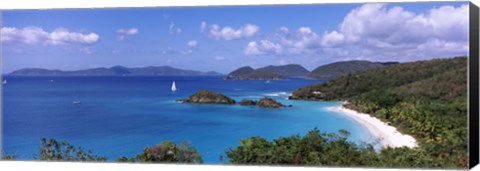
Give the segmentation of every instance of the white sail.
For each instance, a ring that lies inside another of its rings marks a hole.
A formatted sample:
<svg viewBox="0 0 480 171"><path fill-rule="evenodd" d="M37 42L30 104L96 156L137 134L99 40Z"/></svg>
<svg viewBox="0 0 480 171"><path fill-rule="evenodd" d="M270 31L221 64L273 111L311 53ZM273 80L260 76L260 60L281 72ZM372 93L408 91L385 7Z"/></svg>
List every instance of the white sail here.
<svg viewBox="0 0 480 171"><path fill-rule="evenodd" d="M173 81L172 88L171 86L172 91L176 91L177 89L175 85L175 81Z"/></svg>
<svg viewBox="0 0 480 171"><path fill-rule="evenodd" d="M5 80L4 79L3 84L7 84L7 80Z"/></svg>

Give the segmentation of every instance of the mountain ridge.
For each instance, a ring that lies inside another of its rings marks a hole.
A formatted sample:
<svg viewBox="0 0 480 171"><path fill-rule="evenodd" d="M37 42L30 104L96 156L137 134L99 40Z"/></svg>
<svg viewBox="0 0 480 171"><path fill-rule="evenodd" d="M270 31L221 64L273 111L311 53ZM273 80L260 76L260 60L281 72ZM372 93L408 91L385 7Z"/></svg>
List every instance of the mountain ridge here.
<svg viewBox="0 0 480 171"><path fill-rule="evenodd" d="M208 71L206 72L191 70L175 68L167 65L161 66L134 67L131 68L119 65L116 65L108 68L106 67L101 67L85 69L69 71L64 71L57 69L31 68L25 68L14 71L6 75L17 76L218 76L225 75L214 71Z"/></svg>

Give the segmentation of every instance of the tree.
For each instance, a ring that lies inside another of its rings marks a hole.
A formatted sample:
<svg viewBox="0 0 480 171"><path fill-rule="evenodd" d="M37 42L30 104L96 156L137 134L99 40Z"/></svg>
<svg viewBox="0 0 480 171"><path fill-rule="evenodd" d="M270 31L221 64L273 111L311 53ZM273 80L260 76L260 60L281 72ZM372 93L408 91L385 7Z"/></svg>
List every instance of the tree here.
<svg viewBox="0 0 480 171"><path fill-rule="evenodd" d="M107 161L106 157L100 157L96 155L93 155L91 151L86 151L81 147L75 147L69 143L65 141L59 142L52 138L47 141L45 137L41 139L41 144L39 160L56 161Z"/></svg>
<svg viewBox="0 0 480 171"><path fill-rule="evenodd" d="M141 154L136 155L135 159L126 160L126 157L119 158L117 161L126 161L145 162L168 163L203 163L201 156L195 148L189 147L188 143L184 142L179 146L174 143L170 141L164 141L160 143L160 144L145 148Z"/></svg>

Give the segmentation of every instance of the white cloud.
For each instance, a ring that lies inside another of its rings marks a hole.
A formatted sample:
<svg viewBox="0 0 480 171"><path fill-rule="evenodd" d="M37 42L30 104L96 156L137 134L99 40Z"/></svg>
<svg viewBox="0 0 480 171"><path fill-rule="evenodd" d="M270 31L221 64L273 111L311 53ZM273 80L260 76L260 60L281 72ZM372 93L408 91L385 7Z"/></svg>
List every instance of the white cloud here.
<svg viewBox="0 0 480 171"><path fill-rule="evenodd" d="M331 47L339 45L343 43L345 38L346 37L342 34L337 32L338 31L333 31L331 32L326 32L324 36L322 37L321 41L321 45L325 47Z"/></svg>
<svg viewBox="0 0 480 171"><path fill-rule="evenodd" d="M338 30L326 31L322 34L318 34L309 27L302 27L295 29L290 29L284 26L278 28L276 33L259 41L252 41L244 49L244 55L272 55L276 56L289 55L309 56L318 58L322 56L328 58L383 60L390 60L407 61L425 59L429 59L433 57L448 57L468 54L468 4L456 7L452 6L442 6L433 8L423 13L416 13L397 6L389 6L385 4L366 4L350 11L339 25Z"/></svg>
<svg viewBox="0 0 480 171"><path fill-rule="evenodd" d="M173 32L175 25L173 22L171 24L170 22L169 28L169 32L172 33L173 33Z"/></svg>
<svg viewBox="0 0 480 171"><path fill-rule="evenodd" d="M200 27L200 31L202 32L206 29L207 25L208 24L204 21L202 21Z"/></svg>
<svg viewBox="0 0 480 171"><path fill-rule="evenodd" d="M215 39L219 39L230 40L238 39L246 37L250 37L253 36L259 32L259 27L255 25L251 24L246 24L237 29L233 28L229 26L221 27L217 24L213 24L209 26L207 24L206 22L202 22L200 27L201 31L205 33L208 37ZM208 30L207 29L208 26Z"/></svg>
<svg viewBox="0 0 480 171"><path fill-rule="evenodd" d="M191 48L194 48L198 46L198 41L196 40L191 40L187 42L187 46Z"/></svg>
<svg viewBox="0 0 480 171"><path fill-rule="evenodd" d="M175 24L176 23L171 22L169 26L169 32L170 34L174 34L174 33L178 35L180 35L182 31L182 29L177 27Z"/></svg>
<svg viewBox="0 0 480 171"><path fill-rule="evenodd" d="M51 32L48 32L39 27L30 26L22 28L10 27L2 27L1 32L1 41L4 43L19 43L32 44L55 45L80 44L92 44L98 42L100 37L94 33L85 34L78 32L71 32L64 28L58 28Z"/></svg>
<svg viewBox="0 0 480 171"><path fill-rule="evenodd" d="M254 55L273 54L281 54L282 52L282 46L279 44L274 43L268 40L262 40L257 42L255 41L249 42L247 46L244 50L244 54L247 55Z"/></svg>
<svg viewBox="0 0 480 171"><path fill-rule="evenodd" d="M139 33L139 30L136 28L132 28L128 29L117 29L117 30L116 32L120 34L127 35L135 35Z"/></svg>
<svg viewBox="0 0 480 171"><path fill-rule="evenodd" d="M139 30L136 28L131 28L129 29L117 29L116 31L117 35L117 39L120 41L124 40L126 36L130 36L135 35L139 33Z"/></svg>
<svg viewBox="0 0 480 171"><path fill-rule="evenodd" d="M346 54L351 56L364 57L373 57L393 59L407 57L403 59L416 57L420 58L443 57L462 55L468 53L468 4L457 7L451 6L443 6L431 9L426 13L417 14L397 6L389 7L385 4L366 4L351 11L346 16L340 25L339 30L325 32L322 38L321 44L325 53L332 55ZM341 53L337 53L340 47L343 49Z"/></svg>
<svg viewBox="0 0 480 171"><path fill-rule="evenodd" d="M279 56L286 55L311 55L315 54L320 46L320 36L316 33L312 31L310 27L301 27L296 30L292 32L286 27L280 27L275 35L269 39L265 39L263 40L250 42L245 49L244 52L245 55L275 55Z"/></svg>

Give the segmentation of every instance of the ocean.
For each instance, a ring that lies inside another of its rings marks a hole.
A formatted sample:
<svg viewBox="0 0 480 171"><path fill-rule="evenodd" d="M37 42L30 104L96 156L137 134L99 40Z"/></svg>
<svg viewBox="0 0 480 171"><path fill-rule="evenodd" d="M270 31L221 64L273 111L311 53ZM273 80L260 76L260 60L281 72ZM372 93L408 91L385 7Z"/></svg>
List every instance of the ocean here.
<svg viewBox="0 0 480 171"><path fill-rule="evenodd" d="M91 150L93 154L107 157L110 162L122 156L133 157L146 147L158 144L162 141L169 140L179 143L186 141L200 152L205 164L220 164L225 163L218 158L229 148L234 148L239 145L241 139L256 136L260 136L270 140L280 137L305 134L316 127L322 132L336 132L340 129L345 129L351 133L349 140L357 143L374 141L375 139L364 126L343 115L323 109L342 104L338 102L319 102L286 100L290 93L296 89L323 81L298 79L264 81L258 80L224 80L220 77L76 77L21 77L3 76L9 82L3 86L3 147L6 154L14 154L18 160L30 160L38 157L41 137L54 138L61 141L65 140L74 145ZM238 101L245 99L258 99L267 96L287 105L294 105L290 108L272 109L262 109L257 107L234 105L184 104L174 101L187 97L200 89L207 89L224 94ZM176 82L177 92L171 92L172 81ZM82 104L72 104L76 100L80 100Z"/></svg>

